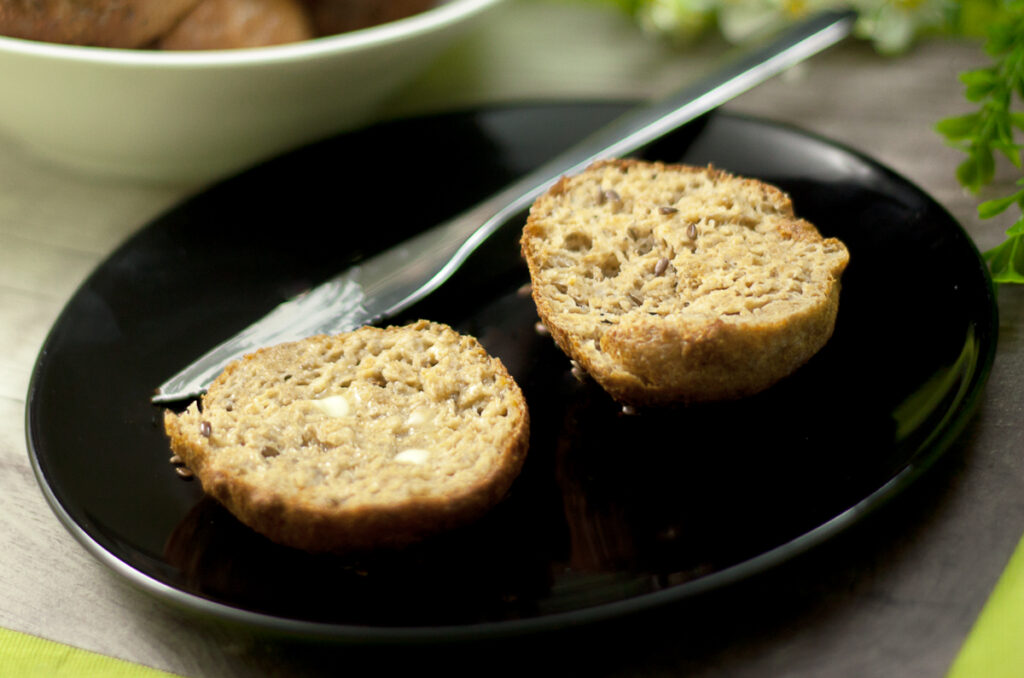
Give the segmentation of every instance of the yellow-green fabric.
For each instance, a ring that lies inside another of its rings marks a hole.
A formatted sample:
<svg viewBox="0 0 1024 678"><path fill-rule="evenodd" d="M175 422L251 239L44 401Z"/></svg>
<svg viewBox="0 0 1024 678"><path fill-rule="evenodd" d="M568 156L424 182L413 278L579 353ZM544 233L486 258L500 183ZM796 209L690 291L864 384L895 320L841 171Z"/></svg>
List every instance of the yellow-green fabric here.
<svg viewBox="0 0 1024 678"><path fill-rule="evenodd" d="M73 647L27 634L6 629L0 629L0 676L15 678L180 678L169 673Z"/></svg>
<svg viewBox="0 0 1024 678"><path fill-rule="evenodd" d="M1024 675L1024 538L1017 547L960 651L946 678L1019 678Z"/></svg>

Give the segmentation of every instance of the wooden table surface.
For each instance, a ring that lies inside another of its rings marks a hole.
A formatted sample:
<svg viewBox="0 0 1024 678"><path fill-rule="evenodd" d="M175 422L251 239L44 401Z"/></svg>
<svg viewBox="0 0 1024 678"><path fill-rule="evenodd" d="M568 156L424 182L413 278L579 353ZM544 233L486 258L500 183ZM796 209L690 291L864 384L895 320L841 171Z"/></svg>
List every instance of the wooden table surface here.
<svg viewBox="0 0 1024 678"><path fill-rule="evenodd" d="M993 371L972 424L935 469L874 518L790 565L713 598L672 607L628 622L493 645L388 649L284 642L210 624L168 607L121 579L87 553L58 521L46 503L31 470L24 434L25 395L36 355L54 319L81 281L114 247L156 215L202 187L137 185L70 173L32 157L9 138L0 140L0 541L0 626L192 677L271 675L392 675L436 664L448 673L517 673L539 669L564 675L637 676L944 676L1024 530L1024 379L1024 288L1001 288L999 348ZM976 199L960 190L952 173L959 158L931 129L939 118L968 110L954 73L983 63L977 44L931 41L898 58L881 58L863 43L849 42L733 101L726 108L783 121L832 138L877 158L922 187L958 218L982 250L999 243L1007 222L981 222L975 215ZM617 15L586 6L519 0L502 9L390 104L391 115L524 100L618 98L654 95L695 74L715 57L714 45L680 53L650 40ZM1004 192L1014 175L1002 169Z"/></svg>

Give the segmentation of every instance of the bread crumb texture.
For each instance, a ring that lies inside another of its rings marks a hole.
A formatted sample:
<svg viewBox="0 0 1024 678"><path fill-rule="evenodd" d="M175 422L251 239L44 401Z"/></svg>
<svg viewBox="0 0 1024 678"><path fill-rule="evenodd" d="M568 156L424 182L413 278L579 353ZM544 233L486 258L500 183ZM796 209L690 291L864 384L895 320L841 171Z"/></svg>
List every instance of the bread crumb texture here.
<svg viewBox="0 0 1024 678"><path fill-rule="evenodd" d="M579 175L563 178L533 204L520 244L528 264L538 313L559 346L620 402L642 405L736 399L762 391L797 369L823 347L833 332L838 306L841 275L849 260L848 248L836 238L823 238L812 224L795 216L790 198L776 187L710 168L625 160L598 161Z"/></svg>
<svg viewBox="0 0 1024 678"><path fill-rule="evenodd" d="M403 544L472 521L500 501L521 469L528 445L528 413L522 393L499 359L489 356L474 338L462 335L444 325L421 321L407 326L383 328L366 327L339 336L319 336L262 349L228 366L202 399L178 415L167 411L164 423L174 451L197 476L206 492L220 501L242 521L279 543L314 551L347 551Z"/></svg>

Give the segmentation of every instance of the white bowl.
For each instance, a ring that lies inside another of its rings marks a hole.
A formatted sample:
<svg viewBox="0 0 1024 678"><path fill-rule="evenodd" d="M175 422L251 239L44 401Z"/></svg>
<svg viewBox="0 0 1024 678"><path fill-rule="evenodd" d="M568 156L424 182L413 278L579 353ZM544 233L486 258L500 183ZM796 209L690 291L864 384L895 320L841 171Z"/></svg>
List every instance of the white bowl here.
<svg viewBox="0 0 1024 678"><path fill-rule="evenodd" d="M425 67L446 46L501 0L448 0L436 7L414 16L362 30L285 45L233 50L181 52L82 47L0 37L0 132L48 158L83 171L149 181L184 183L204 182L228 175L266 158L367 122L381 103Z"/></svg>

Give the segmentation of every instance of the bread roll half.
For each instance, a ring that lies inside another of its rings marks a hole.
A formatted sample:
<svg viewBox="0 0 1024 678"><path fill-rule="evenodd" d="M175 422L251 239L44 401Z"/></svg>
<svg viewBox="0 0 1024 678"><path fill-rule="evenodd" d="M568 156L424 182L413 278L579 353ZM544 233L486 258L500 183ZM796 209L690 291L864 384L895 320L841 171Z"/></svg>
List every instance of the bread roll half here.
<svg viewBox="0 0 1024 678"><path fill-rule="evenodd" d="M812 224L795 216L790 198L776 187L710 168L625 160L599 161L577 176L564 177L533 204L520 243L532 280L532 292L540 317L559 346L618 401L639 406L731 400L759 393L795 371L824 346L833 333L839 302L840 278L850 258L846 246L836 238L823 238Z"/></svg>
<svg viewBox="0 0 1024 678"><path fill-rule="evenodd" d="M263 349L229 365L203 398L180 414L166 412L165 427L173 450L200 480L203 488L243 522L276 542L305 550L343 552L400 546L476 520L501 500L522 468L529 443L528 409L520 389L498 359L488 355L474 338L457 333L448 326L422 321L410 325L385 329L366 327L339 336L320 336Z"/></svg>

